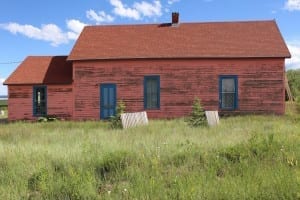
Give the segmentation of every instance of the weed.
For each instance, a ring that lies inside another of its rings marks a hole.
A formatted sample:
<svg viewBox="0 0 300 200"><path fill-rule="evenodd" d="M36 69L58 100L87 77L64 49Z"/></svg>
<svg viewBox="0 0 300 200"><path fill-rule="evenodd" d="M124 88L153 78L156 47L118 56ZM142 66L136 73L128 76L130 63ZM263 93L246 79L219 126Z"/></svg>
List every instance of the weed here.
<svg viewBox="0 0 300 200"><path fill-rule="evenodd" d="M116 114L115 116L111 116L110 119L110 125L112 129L118 129L122 128L121 115L121 114L125 113L126 107L125 103L122 101L118 101L116 109Z"/></svg>

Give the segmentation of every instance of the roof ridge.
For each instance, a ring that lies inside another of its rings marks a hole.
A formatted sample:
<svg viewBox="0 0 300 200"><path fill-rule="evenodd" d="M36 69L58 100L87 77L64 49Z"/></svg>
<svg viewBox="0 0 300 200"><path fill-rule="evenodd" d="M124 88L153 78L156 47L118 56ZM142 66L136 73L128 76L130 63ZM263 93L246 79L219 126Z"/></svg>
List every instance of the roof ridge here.
<svg viewBox="0 0 300 200"><path fill-rule="evenodd" d="M182 25L186 25L201 24L209 24L228 23L250 23L269 22L273 22L277 20L273 19L264 19L262 20L243 20L229 21L231 20L225 21L227 20L221 21L205 21L201 22L197 21L193 22L181 22L178 24ZM113 24L95 25L88 25L83 28L105 27L120 27L145 26L158 26L166 24L171 24L170 22L166 22L164 23L145 23L127 24Z"/></svg>

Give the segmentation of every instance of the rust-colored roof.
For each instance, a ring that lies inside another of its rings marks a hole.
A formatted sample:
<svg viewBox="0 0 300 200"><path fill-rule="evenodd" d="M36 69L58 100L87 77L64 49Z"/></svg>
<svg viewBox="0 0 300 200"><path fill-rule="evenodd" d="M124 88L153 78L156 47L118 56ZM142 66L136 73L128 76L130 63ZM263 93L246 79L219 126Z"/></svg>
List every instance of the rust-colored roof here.
<svg viewBox="0 0 300 200"><path fill-rule="evenodd" d="M67 56L28 56L18 67L7 79L4 83L5 85L22 84L67 84L72 83L72 63L67 61L66 62Z"/></svg>
<svg viewBox="0 0 300 200"><path fill-rule="evenodd" d="M233 22L186 23L182 23L177 26L173 27L169 24L130 25L89 26L85 27L70 54L67 60L113 59L157 58L233 58L237 57L240 58L244 57L248 58L259 57L290 57L289 51L284 41L275 21L255 21Z"/></svg>

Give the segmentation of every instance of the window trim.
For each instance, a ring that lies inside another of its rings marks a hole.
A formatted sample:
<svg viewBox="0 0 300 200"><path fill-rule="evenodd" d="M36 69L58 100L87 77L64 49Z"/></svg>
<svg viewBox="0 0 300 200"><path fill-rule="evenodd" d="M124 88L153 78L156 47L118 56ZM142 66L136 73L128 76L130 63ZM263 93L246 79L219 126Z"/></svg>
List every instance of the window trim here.
<svg viewBox="0 0 300 200"><path fill-rule="evenodd" d="M159 110L160 108L160 76L158 75L146 75L148 76L144 76L144 109L147 110ZM154 79L156 80L158 84L157 85L157 106L153 108L148 108L147 105L147 85L146 85L148 80L151 80L149 79Z"/></svg>
<svg viewBox="0 0 300 200"><path fill-rule="evenodd" d="M238 108L238 76L236 75L220 75L219 78L219 108L222 110L229 110L227 111L233 110L237 110ZM222 105L222 80L225 79L234 79L235 88L234 99L234 104L232 108L223 108Z"/></svg>
<svg viewBox="0 0 300 200"><path fill-rule="evenodd" d="M48 105L47 100L47 86L43 85L35 85L37 86L33 86L33 93L32 97L33 107L33 116L37 117L46 116L47 116L47 103ZM36 103L35 105L36 92L35 92L37 88L44 88L45 90L45 114L42 114L36 113Z"/></svg>

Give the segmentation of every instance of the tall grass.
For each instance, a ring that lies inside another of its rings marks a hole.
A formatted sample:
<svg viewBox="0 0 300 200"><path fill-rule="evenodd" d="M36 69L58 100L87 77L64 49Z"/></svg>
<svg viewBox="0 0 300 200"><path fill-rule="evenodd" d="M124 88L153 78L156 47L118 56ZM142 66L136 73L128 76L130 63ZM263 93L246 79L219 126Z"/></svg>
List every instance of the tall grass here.
<svg viewBox="0 0 300 200"><path fill-rule="evenodd" d="M300 185L300 123L295 114L291 114L283 117L273 116L246 116L221 119L221 123L218 127L190 128L183 120L159 121L151 121L149 126L140 127L124 130L113 130L104 122L70 122L26 123L20 122L2 125L0 131L0 199L300 199L299 189Z"/></svg>
<svg viewBox="0 0 300 200"><path fill-rule="evenodd" d="M0 113L0 119L4 119L7 118L7 100L1 100L0 98L0 112L4 112L4 115L1 114L3 113Z"/></svg>

